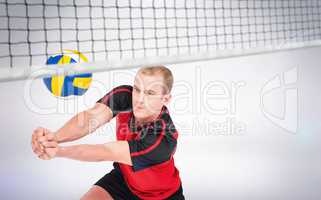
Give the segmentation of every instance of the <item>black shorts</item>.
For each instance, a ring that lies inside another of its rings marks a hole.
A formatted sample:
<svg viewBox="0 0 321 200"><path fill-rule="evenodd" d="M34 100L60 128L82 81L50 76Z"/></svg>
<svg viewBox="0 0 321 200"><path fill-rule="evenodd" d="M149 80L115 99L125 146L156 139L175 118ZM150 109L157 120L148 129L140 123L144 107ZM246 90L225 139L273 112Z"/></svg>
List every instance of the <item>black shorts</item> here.
<svg viewBox="0 0 321 200"><path fill-rule="evenodd" d="M113 198L115 200L141 200L136 195L131 192L123 178L121 173L116 169L113 169L112 171L107 174L99 180L93 185L95 185L99 186L106 190ZM173 195L166 199L167 200L182 200L186 199L184 198L182 186L181 185L177 192L176 191Z"/></svg>

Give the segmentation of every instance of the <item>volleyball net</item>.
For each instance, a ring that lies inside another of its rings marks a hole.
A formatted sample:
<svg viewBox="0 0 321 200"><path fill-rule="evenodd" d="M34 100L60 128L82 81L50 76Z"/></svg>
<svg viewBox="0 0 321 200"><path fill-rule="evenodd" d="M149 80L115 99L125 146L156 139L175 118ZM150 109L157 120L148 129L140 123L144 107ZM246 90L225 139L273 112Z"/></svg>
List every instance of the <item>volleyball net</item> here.
<svg viewBox="0 0 321 200"><path fill-rule="evenodd" d="M315 46L321 46L321 1L317 0L175 0L153 0L149 1L137 0L74 0L70 1L56 0L9 0L0 2L0 81L6 81L65 74L73 74L134 68L140 66L188 62L255 54ZM49 66L47 62L48 57L61 53L79 52L78 59L74 57L75 63L58 63Z"/></svg>

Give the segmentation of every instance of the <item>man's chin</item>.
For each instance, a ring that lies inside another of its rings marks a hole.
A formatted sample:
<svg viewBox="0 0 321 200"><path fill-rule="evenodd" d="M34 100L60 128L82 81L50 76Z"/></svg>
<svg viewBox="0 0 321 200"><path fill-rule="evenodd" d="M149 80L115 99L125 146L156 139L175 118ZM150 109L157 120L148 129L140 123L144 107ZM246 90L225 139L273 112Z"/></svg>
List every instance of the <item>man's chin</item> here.
<svg viewBox="0 0 321 200"><path fill-rule="evenodd" d="M143 112L142 114L142 111L139 111L135 110L137 111L134 110L133 112L135 117L138 118L142 118L146 117Z"/></svg>

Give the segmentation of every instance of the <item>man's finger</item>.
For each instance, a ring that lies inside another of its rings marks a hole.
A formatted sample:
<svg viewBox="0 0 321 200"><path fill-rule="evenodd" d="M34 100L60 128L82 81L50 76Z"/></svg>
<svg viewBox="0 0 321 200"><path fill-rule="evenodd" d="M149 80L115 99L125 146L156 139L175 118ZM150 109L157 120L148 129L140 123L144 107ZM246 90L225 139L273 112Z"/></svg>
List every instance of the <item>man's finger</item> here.
<svg viewBox="0 0 321 200"><path fill-rule="evenodd" d="M44 160L48 160L51 158L46 154L42 154L38 156L39 158Z"/></svg>
<svg viewBox="0 0 321 200"><path fill-rule="evenodd" d="M47 141L47 137L46 136L42 136L38 138L37 141L41 143L42 142L43 142Z"/></svg>
<svg viewBox="0 0 321 200"><path fill-rule="evenodd" d="M53 147L55 148L46 148L45 151L47 155L51 158L54 158L56 155L58 149L56 148L58 147Z"/></svg>
<svg viewBox="0 0 321 200"><path fill-rule="evenodd" d="M35 130L36 136L40 137L38 136L44 136L45 134L45 129L40 127L39 127Z"/></svg>
<svg viewBox="0 0 321 200"><path fill-rule="evenodd" d="M47 160L45 159L43 154L40 155L38 155L38 159L39 158L43 160Z"/></svg>
<svg viewBox="0 0 321 200"><path fill-rule="evenodd" d="M44 149L43 145L36 141L35 140L33 147L35 153L38 154L44 153Z"/></svg>
<svg viewBox="0 0 321 200"><path fill-rule="evenodd" d="M42 151L43 147L42 149L40 142L39 144L38 140L34 140L33 143L33 145L36 151Z"/></svg>
<svg viewBox="0 0 321 200"><path fill-rule="evenodd" d="M39 138L44 136L45 135L43 129L44 128L37 128L34 132L32 136L32 140L36 142L33 144L37 147L35 148L39 148L39 146L37 142Z"/></svg>
<svg viewBox="0 0 321 200"><path fill-rule="evenodd" d="M40 137L44 137L46 134L46 132L50 132L50 131L42 127L37 127L33 132L32 137L32 141L31 143L33 152L39 156L39 155L44 154L44 148L38 141L38 140Z"/></svg>
<svg viewBox="0 0 321 200"><path fill-rule="evenodd" d="M48 134L40 137L36 140L39 142L51 141L55 140L55 134L51 133Z"/></svg>
<svg viewBox="0 0 321 200"><path fill-rule="evenodd" d="M37 128L33 130L33 132L34 134L40 131L40 129L42 128L38 127Z"/></svg>
<svg viewBox="0 0 321 200"><path fill-rule="evenodd" d="M35 149L35 153L38 155L45 153L44 152L44 150L39 149Z"/></svg>
<svg viewBox="0 0 321 200"><path fill-rule="evenodd" d="M57 142L47 141L40 143L46 148L54 148L58 146Z"/></svg>
<svg viewBox="0 0 321 200"><path fill-rule="evenodd" d="M32 141L34 145L35 143L40 136L38 133L39 132L34 132L32 135Z"/></svg>
<svg viewBox="0 0 321 200"><path fill-rule="evenodd" d="M50 141L51 140L55 140L55 134L53 133L50 133L46 134L47 139Z"/></svg>
<svg viewBox="0 0 321 200"><path fill-rule="evenodd" d="M32 149L35 154L36 152L37 150L38 152L38 146L37 148L36 142L33 141L32 144Z"/></svg>
<svg viewBox="0 0 321 200"><path fill-rule="evenodd" d="M41 150L41 149L37 141L33 140L31 143L33 152L36 153Z"/></svg>

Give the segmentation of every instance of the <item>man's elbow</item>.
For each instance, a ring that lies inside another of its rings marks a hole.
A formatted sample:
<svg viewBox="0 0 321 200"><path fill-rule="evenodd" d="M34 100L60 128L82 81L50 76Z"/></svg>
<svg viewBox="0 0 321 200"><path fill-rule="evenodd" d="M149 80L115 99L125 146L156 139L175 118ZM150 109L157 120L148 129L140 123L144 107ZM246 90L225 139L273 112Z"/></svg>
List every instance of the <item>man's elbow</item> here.
<svg viewBox="0 0 321 200"><path fill-rule="evenodd" d="M105 160L113 161L118 162L129 165L132 165L132 163L130 155L129 150L126 149L125 143L119 142L112 142L104 144L104 146L106 153ZM123 144L120 144L121 143Z"/></svg>
<svg viewBox="0 0 321 200"><path fill-rule="evenodd" d="M111 121L112 117L112 114L107 106L104 105L99 103L95 103L97 104L92 108L85 111L84 112L86 113L88 121L90 131L92 132L99 128L101 126Z"/></svg>

